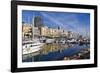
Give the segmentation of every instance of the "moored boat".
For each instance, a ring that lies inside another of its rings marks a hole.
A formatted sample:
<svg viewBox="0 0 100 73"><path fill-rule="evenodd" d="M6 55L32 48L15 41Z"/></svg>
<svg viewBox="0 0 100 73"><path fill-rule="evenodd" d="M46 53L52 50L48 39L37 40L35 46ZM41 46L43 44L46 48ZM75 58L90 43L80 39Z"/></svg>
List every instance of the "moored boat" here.
<svg viewBox="0 0 100 73"><path fill-rule="evenodd" d="M32 41L23 43L23 54L27 54L39 51L43 45L43 43L37 42L30 42Z"/></svg>

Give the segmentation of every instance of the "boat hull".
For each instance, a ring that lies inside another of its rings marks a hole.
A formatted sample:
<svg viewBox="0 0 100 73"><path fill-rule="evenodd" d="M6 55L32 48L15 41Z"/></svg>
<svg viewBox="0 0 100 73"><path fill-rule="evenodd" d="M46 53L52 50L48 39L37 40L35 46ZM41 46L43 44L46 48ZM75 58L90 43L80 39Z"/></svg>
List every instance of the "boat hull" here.
<svg viewBox="0 0 100 73"><path fill-rule="evenodd" d="M37 44L39 45L32 46L25 48L23 48L23 55L26 54L28 54L36 52L40 50L41 48L42 50L41 46L42 48L43 44Z"/></svg>

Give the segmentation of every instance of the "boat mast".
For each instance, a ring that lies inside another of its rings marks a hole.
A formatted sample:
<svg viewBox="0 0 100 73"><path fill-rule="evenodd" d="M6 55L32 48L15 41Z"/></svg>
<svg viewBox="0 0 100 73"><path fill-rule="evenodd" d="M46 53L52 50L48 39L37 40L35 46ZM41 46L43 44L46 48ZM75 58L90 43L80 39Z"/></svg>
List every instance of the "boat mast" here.
<svg viewBox="0 0 100 73"><path fill-rule="evenodd" d="M34 19L32 17L32 40L34 40Z"/></svg>

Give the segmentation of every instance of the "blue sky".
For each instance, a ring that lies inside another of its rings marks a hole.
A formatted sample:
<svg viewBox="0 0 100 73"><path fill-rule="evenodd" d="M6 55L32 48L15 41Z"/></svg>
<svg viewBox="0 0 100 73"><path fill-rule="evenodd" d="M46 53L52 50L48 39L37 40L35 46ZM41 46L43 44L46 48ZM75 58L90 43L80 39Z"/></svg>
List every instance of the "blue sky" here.
<svg viewBox="0 0 100 73"><path fill-rule="evenodd" d="M34 20L34 17L37 16L41 16L43 20L44 25L52 28L57 28L59 26L63 29L67 31L77 32L78 33L85 36L87 34L89 37L90 33L90 14L88 13L76 13L72 12L74 13L70 12L51 12L37 11L32 11L34 10L31 11L27 10L23 10L22 13L22 22L23 22L27 23L32 24L32 20Z"/></svg>

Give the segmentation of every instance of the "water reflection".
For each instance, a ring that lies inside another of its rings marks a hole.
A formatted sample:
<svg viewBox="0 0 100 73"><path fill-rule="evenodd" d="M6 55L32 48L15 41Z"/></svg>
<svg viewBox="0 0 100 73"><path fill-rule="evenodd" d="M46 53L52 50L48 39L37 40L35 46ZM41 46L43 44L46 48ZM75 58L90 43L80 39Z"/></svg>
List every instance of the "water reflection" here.
<svg viewBox="0 0 100 73"><path fill-rule="evenodd" d="M73 45L63 44L65 45L57 44L53 43L55 44L45 44L40 51L40 54L45 54L45 55L51 52L61 51L65 49L66 47L66 49L71 46Z"/></svg>
<svg viewBox="0 0 100 73"><path fill-rule="evenodd" d="M90 47L89 49L89 45L83 45L81 46L77 44L58 44L52 43L54 44L44 44L39 51L26 55L23 55L23 62L27 62L40 61L46 61L61 60L67 60L74 59L78 59L78 56L82 56L80 54L83 54L81 53L79 54L80 50L82 52L82 50L88 51L87 50L89 51ZM86 54L85 56L89 56L90 54L89 52L88 55Z"/></svg>

